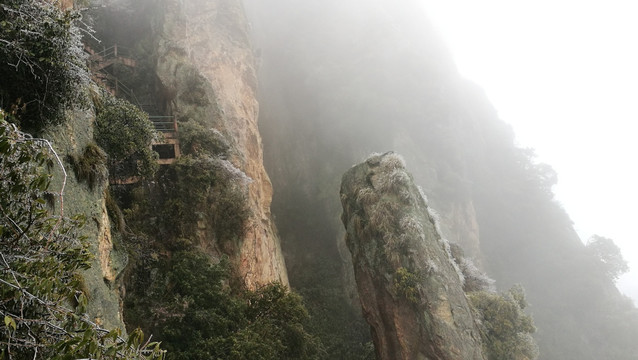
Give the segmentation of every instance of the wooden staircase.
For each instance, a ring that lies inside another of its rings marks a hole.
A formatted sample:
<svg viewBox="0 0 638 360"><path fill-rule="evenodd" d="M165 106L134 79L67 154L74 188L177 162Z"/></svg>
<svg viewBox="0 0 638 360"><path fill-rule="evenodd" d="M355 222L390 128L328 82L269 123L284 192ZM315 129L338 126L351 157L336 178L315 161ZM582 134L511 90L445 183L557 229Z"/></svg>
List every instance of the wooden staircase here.
<svg viewBox="0 0 638 360"><path fill-rule="evenodd" d="M89 66L93 74L96 74L105 69L117 63L133 68L137 66L136 60L128 56L129 52L116 44L97 52L88 45L85 45L84 49L89 55Z"/></svg>
<svg viewBox="0 0 638 360"><path fill-rule="evenodd" d="M125 48L114 45L97 52L87 45L85 45L85 50L89 55L89 67L93 75L95 81L104 86L109 92L115 96L125 96L130 99L142 110L147 113L157 132L161 134L160 140L152 144L152 148L159 154L159 164L164 165L173 163L181 155L180 151L178 135L178 125L175 116L164 114L156 104L141 104L131 89L123 83L114 75L109 70L114 64L120 64L134 69L137 65L136 60L130 57L130 52Z"/></svg>

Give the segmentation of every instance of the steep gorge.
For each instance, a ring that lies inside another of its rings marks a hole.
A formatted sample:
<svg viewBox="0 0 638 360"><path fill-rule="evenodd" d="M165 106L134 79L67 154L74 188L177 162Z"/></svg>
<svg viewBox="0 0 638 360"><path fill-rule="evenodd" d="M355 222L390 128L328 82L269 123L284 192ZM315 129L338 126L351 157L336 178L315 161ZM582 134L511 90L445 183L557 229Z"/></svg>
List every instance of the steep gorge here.
<svg viewBox="0 0 638 360"><path fill-rule="evenodd" d="M250 316L246 296L258 291L275 291L277 284L288 285L288 279L277 232L270 214L272 187L263 165L261 138L256 125L259 109L256 97L255 59L248 38L247 22L240 1L167 1L159 3L152 1L119 1L94 12L98 35L108 46L115 44L135 58L137 65L111 69L126 91L119 94L148 112L152 118L174 123L175 132L163 132L174 145L175 158L166 159L153 178L130 184L122 183L111 184L110 191L122 209L128 227L121 233L132 256L122 280L126 292L123 297L124 318L128 328L141 327L144 331L165 339L166 346L177 354L202 353L196 356L218 356L229 349L207 345L202 350L195 347L198 337L185 339L169 334L189 332L188 325L174 319L186 319L207 312L222 312L217 321L233 318L233 327L249 326L239 318ZM238 346L244 344L214 322L210 321L203 325L210 337L217 336ZM287 341L273 337L270 341L280 347ZM190 299L187 307L178 302L182 297ZM281 306L294 307L297 300L293 299ZM304 316L293 312L290 316L300 318ZM258 321L268 321L274 313ZM276 296L292 296L284 292Z"/></svg>
<svg viewBox="0 0 638 360"><path fill-rule="evenodd" d="M542 359L565 359L632 358L637 350L630 337L638 333L636 308L614 288L613 280L595 271L595 263L576 234L567 215L550 193L556 177L548 166L536 162L530 150L517 148L512 130L501 120L481 89L460 77L447 51L416 0L398 3L387 1L311 1L299 7L291 0L282 0L266 4L255 0L245 2L253 24L255 41L263 56L260 77L261 126L264 137L265 159L275 190L273 206L291 273L291 284L300 289L313 285L298 270L308 266L320 255L342 269L342 276L332 278L349 292L353 285L347 258L337 258L343 247L336 192L341 174L372 152L398 151L412 167L416 184L422 186L434 208L441 213L443 232L458 244L505 290L518 282L525 287L538 330L536 335Z"/></svg>
<svg viewBox="0 0 638 360"><path fill-rule="evenodd" d="M347 225L348 239L339 220L339 182L343 173L371 152L393 150L403 153L413 170L415 183L421 185L433 206L441 213L440 230L493 277L501 290L520 282L526 287L539 330L536 336L544 359L631 359L637 353L638 319L635 308L619 294L611 279L599 272L578 238L567 215L552 198L551 188L556 178L549 167L536 163L528 150L517 148L510 128L501 122L480 88L460 78L442 42L421 15L418 1L395 3L386 0L310 1L302 5L292 0L244 1L252 20L248 21L241 0L96 1L98 32L110 33L109 42L127 43L147 67L142 70L121 69L123 79L136 80L146 99L155 99L162 115L177 120L182 157L161 167L154 178L137 182L108 184L103 167L97 168L98 180L92 185L71 173L73 156L80 156L93 140L94 109L70 114L66 122L45 132L64 157L69 174L65 213L86 215L85 233L95 256L92 269L83 275L92 319L108 327L123 327L121 309L127 326L141 326L193 351L191 331L202 333L242 322L233 320L219 326L210 322L236 310L234 299L218 297L230 289L239 291L248 303L259 304L245 288L270 291L269 296L281 294L261 286L274 281L290 284L304 296L312 317L308 327L321 337L323 358L371 359L368 328L362 322L359 304L372 324L409 319L405 332L399 322L387 328L371 328L379 357L397 357L384 351L383 339L432 347L452 357L481 358L476 331L468 317L467 301L451 271L432 282L450 284L434 297L414 285L416 276L448 265L449 254L429 254L441 244L411 243L398 253L368 269L386 289L362 287L356 295L354 277L365 280L360 260L376 262L364 251L351 260L346 248L357 249L351 232L371 229ZM458 323L463 331L420 329L414 322L428 322L410 307L421 301L428 302L436 325ZM280 315L286 332L277 333L289 341L306 340L303 328L288 316L306 311L295 308ZM389 221L410 207L397 207L381 220ZM271 327L264 331L250 346L269 340ZM232 277L222 277L220 267L229 262ZM386 226L385 235L399 237L398 227ZM426 354L425 349L412 349L405 358ZM377 168L382 161L372 159L366 165ZM371 304L371 299L382 299L384 307ZM100 14L107 14L111 19L100 24ZM275 192L265 171L263 161L272 177ZM433 227L431 219L425 219L420 226ZM115 210L111 194L124 211ZM60 173L55 174L54 188L59 185ZM416 269L432 261L437 265ZM280 246L274 219L281 234ZM385 281L392 272L396 281ZM194 298L203 299L203 310ZM142 26L146 32L129 31ZM391 306L409 305L397 310Z"/></svg>
<svg viewBox="0 0 638 360"><path fill-rule="evenodd" d="M48 128L43 136L51 140L64 163L67 175L64 208L66 216L80 215L89 219L81 234L86 237L94 257L91 269L82 274L91 319L101 326L125 328L122 311L128 317L126 326L143 326L143 321L131 307L150 301L149 285L164 281L162 274L170 262L170 253L178 251L184 242L216 261L228 257L237 286L255 289L273 282L289 284L277 232L270 214L272 186L263 166L261 138L257 126L259 108L256 97L257 82L254 57L248 38L247 22L240 1L162 1L95 1L89 14L98 38L87 37L87 42L98 50L119 44L121 51L134 58L137 68L109 67L110 77L126 91L117 94L143 108L150 103L166 117L174 117L179 125L183 159L177 159L177 165L163 165L153 182L123 183L109 179L105 164L93 164L94 180L89 181L74 171L74 159L81 159L85 150L95 144L94 126L97 105L68 112L64 124ZM207 165L211 183L182 183L189 176L185 171L207 171L196 166ZM63 175L60 169L54 169L52 188L61 188ZM194 202L184 194L203 192L207 201ZM174 212L175 202L191 208L187 211ZM71 0L59 5L67 9L74 6ZM99 90L95 87L90 90L96 97ZM209 189L190 189L194 185Z"/></svg>

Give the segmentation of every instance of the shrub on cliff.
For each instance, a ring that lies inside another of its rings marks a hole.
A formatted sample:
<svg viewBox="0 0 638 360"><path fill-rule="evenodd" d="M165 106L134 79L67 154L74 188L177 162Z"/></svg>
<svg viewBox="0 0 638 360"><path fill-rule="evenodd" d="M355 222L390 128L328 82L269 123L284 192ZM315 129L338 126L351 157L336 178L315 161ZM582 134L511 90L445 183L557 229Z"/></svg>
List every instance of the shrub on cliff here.
<svg viewBox="0 0 638 360"><path fill-rule="evenodd" d="M151 149L151 145L157 136L152 123L144 112L136 106L125 100L117 98L104 91L101 97L95 100L96 108L96 117L94 135L96 143L105 150L108 155L108 165L110 178L125 179L130 177L139 176L147 178L152 177L158 168L158 154Z"/></svg>
<svg viewBox="0 0 638 360"><path fill-rule="evenodd" d="M179 132L180 146L182 153L186 155L213 154L216 156L226 157L230 148L230 145L221 132L213 128L203 126L202 124L195 120L189 120L191 121L180 122L180 130Z"/></svg>
<svg viewBox="0 0 638 360"><path fill-rule="evenodd" d="M487 291L478 291L467 294L470 302L476 312L476 316L480 321L480 326L485 350L489 360L534 359L538 358L538 348L531 335L536 331L531 316L525 314L523 310L527 305L523 289L519 284L503 294L499 294Z"/></svg>
<svg viewBox="0 0 638 360"><path fill-rule="evenodd" d="M147 216L144 212L149 211L155 216L159 214L162 219L162 235L172 239L193 236L198 222L202 222L212 229L217 244L227 252L232 251L233 245L244 235L250 212L247 197L247 185L252 180L228 161L217 157L205 156L196 157L188 155L182 157L159 172L157 178L157 186L150 209L141 209L141 214L131 214L137 217L142 228ZM147 231L156 232L156 228Z"/></svg>
<svg viewBox="0 0 638 360"><path fill-rule="evenodd" d="M317 340L307 333L303 325L309 317L299 296L290 292L284 285L273 283L256 289L234 292L226 285L230 276L228 263L224 259L219 263L214 263L211 258L199 251L191 249L174 253L170 260L164 260L163 269L169 269L161 275L163 281L153 281L147 290L151 295L130 310L137 311L136 316L146 317L153 313L161 315L152 326L152 331L158 335L173 360L200 359L314 359L318 350Z"/></svg>
<svg viewBox="0 0 638 360"><path fill-rule="evenodd" d="M106 180L108 176L108 170L106 166L107 156L103 150L94 143L89 143L84 149L81 155L70 155L66 158L71 165L77 180L80 182L85 182L92 191L96 186Z"/></svg>
<svg viewBox="0 0 638 360"><path fill-rule="evenodd" d="M11 110L16 116L15 120L25 129L36 132L48 124L58 124L62 122L65 108L71 105L86 102L86 93L82 88L90 83L90 77L85 65L86 55L83 50L81 31L77 26L80 16L77 12L60 10L53 1L37 0L4 0L0 6L0 78L2 82L0 89L0 107Z"/></svg>

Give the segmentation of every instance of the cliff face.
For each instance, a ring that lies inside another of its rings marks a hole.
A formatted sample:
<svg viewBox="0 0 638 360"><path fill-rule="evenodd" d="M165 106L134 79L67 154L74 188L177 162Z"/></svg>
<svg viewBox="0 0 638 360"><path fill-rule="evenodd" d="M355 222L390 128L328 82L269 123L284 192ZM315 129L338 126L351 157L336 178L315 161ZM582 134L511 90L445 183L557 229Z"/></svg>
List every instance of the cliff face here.
<svg viewBox="0 0 638 360"><path fill-rule="evenodd" d="M249 287L274 281L288 282L286 270L278 238L271 218L270 207L272 196L272 186L263 166L262 146L257 121L259 108L256 98L256 85L255 60L247 37L247 23L240 1L229 0L211 1L189 1L167 0L165 5L158 51L157 73L172 111L180 122L196 121L206 129L212 129L223 135L230 147L229 158L233 165L245 173L251 180L248 185L248 200L251 213L239 251L239 272ZM203 247L216 247L205 234L201 240Z"/></svg>
<svg viewBox="0 0 638 360"><path fill-rule="evenodd" d="M221 134L229 146L228 161L251 179L247 186L247 200L250 213L244 234L231 262L239 267L237 271L250 288L277 280L287 285L288 279L276 231L271 219L270 209L272 187L263 166L261 137L258 133L255 62L247 36L247 24L240 1L175 1L165 1L163 9L140 2L147 12L161 15L154 24L152 39L158 40L156 73L160 84L159 98L180 121L193 120ZM81 234L87 238L94 257L92 268L82 274L89 300L88 313L100 325L110 328L115 327L124 328L122 316L122 299L125 294L120 277L129 260L122 236L130 236L113 230L107 209L108 176L105 169L102 177L91 187L75 177L70 163L65 161L67 176L63 210L66 216L82 215L88 220ZM69 112L67 121L62 125L48 130L47 134L63 161L73 156L81 156L86 146L93 142L94 111L87 110ZM218 255L224 251L214 238L212 224L202 223L198 230L200 248ZM94 1L111 16L119 11L135 11L137 3L122 0L109 3ZM112 45L111 41L135 45L136 40L122 29L101 29L97 31L116 34L105 46ZM63 176L60 170L56 168L52 188L61 188ZM102 19L97 15L97 26L114 24ZM74 2L70 0L59 3L64 8L71 8ZM129 36L128 43L121 38L122 34ZM129 85L126 78L120 78L121 83Z"/></svg>
<svg viewBox="0 0 638 360"><path fill-rule="evenodd" d="M73 168L69 162L64 161L65 169L67 175L64 196L63 210L66 217L83 216L87 221L80 234L86 237L90 251L94 256L91 268L82 273L83 283L89 299L88 313L96 323L107 328L124 328L122 314L120 281L119 277L127 263L127 254L119 239L114 237L111 231L111 222L107 213L105 198L105 193L108 182L105 170L92 189L85 182L79 181L74 174ZM64 124L49 130L45 138L50 138L56 151L62 160L66 160L71 156L81 156L84 149L93 139L93 123L95 114L90 110L70 111ZM57 190L61 188L64 177L62 171L55 167L51 188ZM59 211L62 207L58 200L55 208Z"/></svg>
<svg viewBox="0 0 638 360"><path fill-rule="evenodd" d="M341 191L343 210L342 219L347 231L346 241L352 255L354 271L364 316L370 325L378 359L483 359L480 336L464 293L458 268L450 256L448 243L442 239L436 228L435 221L429 213L424 199L405 169L402 158L395 154L390 153L382 155L376 155L349 170L343 177Z"/></svg>

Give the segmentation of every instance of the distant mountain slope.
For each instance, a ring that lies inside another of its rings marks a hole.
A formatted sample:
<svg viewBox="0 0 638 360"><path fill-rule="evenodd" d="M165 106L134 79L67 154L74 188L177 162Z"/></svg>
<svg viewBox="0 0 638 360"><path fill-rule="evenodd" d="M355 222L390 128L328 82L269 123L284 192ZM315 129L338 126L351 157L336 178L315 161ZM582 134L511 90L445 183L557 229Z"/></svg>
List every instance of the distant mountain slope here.
<svg viewBox="0 0 638 360"><path fill-rule="evenodd" d="M568 215L553 199L551 188L557 178L549 166L535 163L530 151L516 147L511 129L501 121L480 88L460 78L446 49L414 1L308 1L302 6L290 0L263 2L245 1L252 25L255 46L260 54L260 127L264 140L266 165L274 185L273 210L281 236L293 287L302 288L309 286L302 274L317 257L341 265L340 251L342 232L338 219L338 180L342 173L369 153L395 150L403 154L415 177L442 216L445 236L461 245L504 289L517 282L525 287L538 330L537 337L542 359L633 359L638 351L638 314L630 301L621 295L607 276L599 269L597 259L589 255L574 230Z"/></svg>

